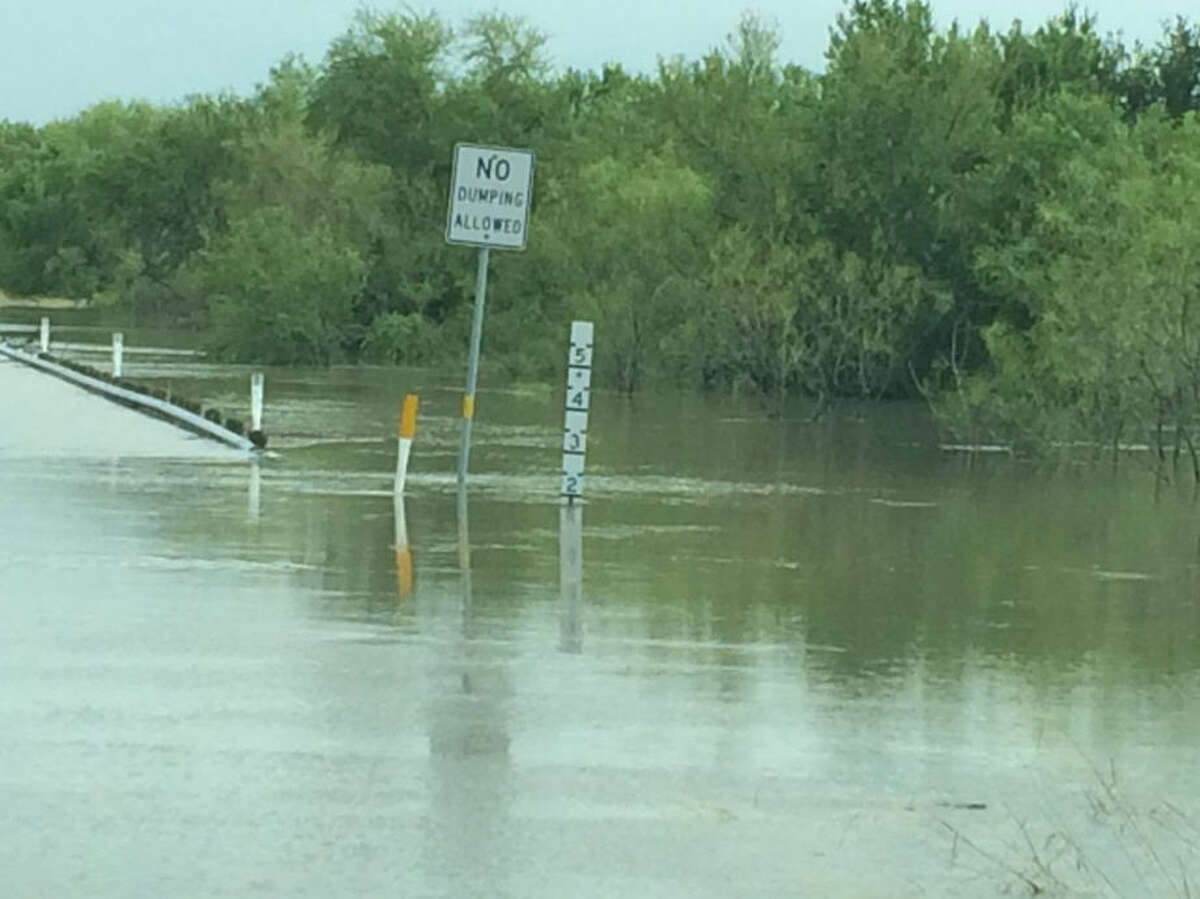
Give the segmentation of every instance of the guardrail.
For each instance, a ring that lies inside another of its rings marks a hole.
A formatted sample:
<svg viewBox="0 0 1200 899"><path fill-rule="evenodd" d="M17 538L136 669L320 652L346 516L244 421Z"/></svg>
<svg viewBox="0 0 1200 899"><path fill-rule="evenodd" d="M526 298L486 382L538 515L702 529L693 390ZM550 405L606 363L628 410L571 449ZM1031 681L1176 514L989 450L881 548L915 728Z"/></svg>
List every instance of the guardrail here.
<svg viewBox="0 0 1200 899"><path fill-rule="evenodd" d="M132 346L124 345L123 350L124 355L149 355L167 357L181 357L202 358L207 354L200 350ZM111 353L112 349L111 345L51 341L51 349L81 352ZM36 332L37 328L32 329Z"/></svg>
<svg viewBox="0 0 1200 899"><path fill-rule="evenodd" d="M141 409L191 431L211 438L243 451L262 449L255 442L217 422L163 399L136 391L72 369L40 354L30 353L0 340L0 355L25 364L124 405ZM266 439L259 433L264 447Z"/></svg>
<svg viewBox="0 0 1200 899"><path fill-rule="evenodd" d="M123 349L124 354L128 354L168 357L180 357L201 358L207 356L203 350L156 347L126 346ZM112 345L75 342L68 342L49 340L49 347L53 350L80 352L110 353ZM0 324L0 335L37 335L42 329L37 325Z"/></svg>
<svg viewBox="0 0 1200 899"><path fill-rule="evenodd" d="M47 353L53 350L90 353L108 353L111 345L76 342L56 341L52 339L51 322L49 316L44 316L38 325L5 324L0 322L0 335L8 334L17 335L37 335L41 353ZM111 350L114 354L114 372L119 375L120 356L126 354L166 357L179 357L200 358L206 355L203 350L156 347L124 347L122 334L118 332L113 334ZM70 330L93 330L95 329L74 327Z"/></svg>

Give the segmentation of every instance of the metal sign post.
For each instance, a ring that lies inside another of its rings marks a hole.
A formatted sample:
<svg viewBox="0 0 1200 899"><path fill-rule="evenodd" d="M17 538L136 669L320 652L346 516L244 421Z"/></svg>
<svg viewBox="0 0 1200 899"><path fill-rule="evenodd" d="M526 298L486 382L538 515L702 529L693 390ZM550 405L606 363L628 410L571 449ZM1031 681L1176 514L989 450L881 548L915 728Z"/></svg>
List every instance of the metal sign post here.
<svg viewBox="0 0 1200 899"><path fill-rule="evenodd" d="M470 444L481 343L489 254L489 247L481 247L478 251L475 293L465 393L462 400L461 413L462 419L459 460L457 478L459 485L465 484L469 462Z"/></svg>
<svg viewBox="0 0 1200 899"><path fill-rule="evenodd" d="M534 166L533 151L468 144L457 144L454 152L446 234L447 243L478 246L476 283L466 386L461 408L462 424L457 483L465 484L468 469L486 290L490 248L521 250L525 248Z"/></svg>

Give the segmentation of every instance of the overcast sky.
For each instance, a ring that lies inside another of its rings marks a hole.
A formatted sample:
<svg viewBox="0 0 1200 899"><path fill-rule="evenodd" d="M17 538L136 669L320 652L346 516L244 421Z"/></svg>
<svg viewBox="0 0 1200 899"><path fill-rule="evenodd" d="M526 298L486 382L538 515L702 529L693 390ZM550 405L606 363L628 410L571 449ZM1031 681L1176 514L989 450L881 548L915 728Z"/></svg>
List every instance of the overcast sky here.
<svg viewBox="0 0 1200 899"><path fill-rule="evenodd" d="M243 95L265 80L271 66L290 51L319 63L331 39L345 31L362 0L0 0L0 119L38 123L73 115L99 100L140 98L162 103L178 101L189 94L232 90ZM841 0L674 0L670 2L647 0L509 0L505 3L443 0L434 4L412 3L419 10L433 8L454 26L476 12L494 10L520 15L549 35L548 50L558 68L596 69L605 61L617 61L634 70L651 72L658 57L681 54L691 59L722 43L743 10L750 9L778 26L783 38L781 59L818 70ZM1097 14L1101 32L1121 32L1127 41L1156 42L1162 22L1189 8L1182 0L1094 0L1085 7ZM936 0L933 5L940 26L953 20L974 25L981 17L1005 29L1015 17L1035 27L1066 5L1052 0ZM383 10L404 8L399 4L382 2L365 4Z"/></svg>

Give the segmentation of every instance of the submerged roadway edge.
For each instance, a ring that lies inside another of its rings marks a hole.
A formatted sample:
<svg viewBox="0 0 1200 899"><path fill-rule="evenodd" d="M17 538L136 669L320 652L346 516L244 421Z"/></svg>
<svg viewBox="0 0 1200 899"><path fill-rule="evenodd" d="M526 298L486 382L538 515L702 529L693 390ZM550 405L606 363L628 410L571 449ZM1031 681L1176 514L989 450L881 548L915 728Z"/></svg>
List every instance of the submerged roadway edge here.
<svg viewBox="0 0 1200 899"><path fill-rule="evenodd" d="M14 360L68 382L118 403L163 419L182 428L216 440L238 449L250 452L257 451L255 445L247 438L201 416L166 401L138 393L77 372L14 347L0 339L0 354Z"/></svg>

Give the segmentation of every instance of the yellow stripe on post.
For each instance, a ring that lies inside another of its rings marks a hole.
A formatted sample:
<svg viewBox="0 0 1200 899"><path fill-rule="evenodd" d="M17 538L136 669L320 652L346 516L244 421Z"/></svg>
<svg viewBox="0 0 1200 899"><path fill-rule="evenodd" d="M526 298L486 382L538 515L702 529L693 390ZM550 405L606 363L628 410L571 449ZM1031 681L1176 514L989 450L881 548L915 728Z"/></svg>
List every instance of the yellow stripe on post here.
<svg viewBox="0 0 1200 899"><path fill-rule="evenodd" d="M462 401L462 418L468 420L473 419L475 406L475 398L473 394L464 394Z"/></svg>
<svg viewBox="0 0 1200 899"><path fill-rule="evenodd" d="M416 424L419 402L418 396L414 394L407 394L404 399L401 413L399 418L397 434L399 438L412 440L415 436Z"/></svg>
<svg viewBox="0 0 1200 899"><path fill-rule="evenodd" d="M415 434L419 401L416 394L406 394L403 403L397 426L398 443L397 466L394 490L397 496L401 496L404 492L410 455Z"/></svg>

